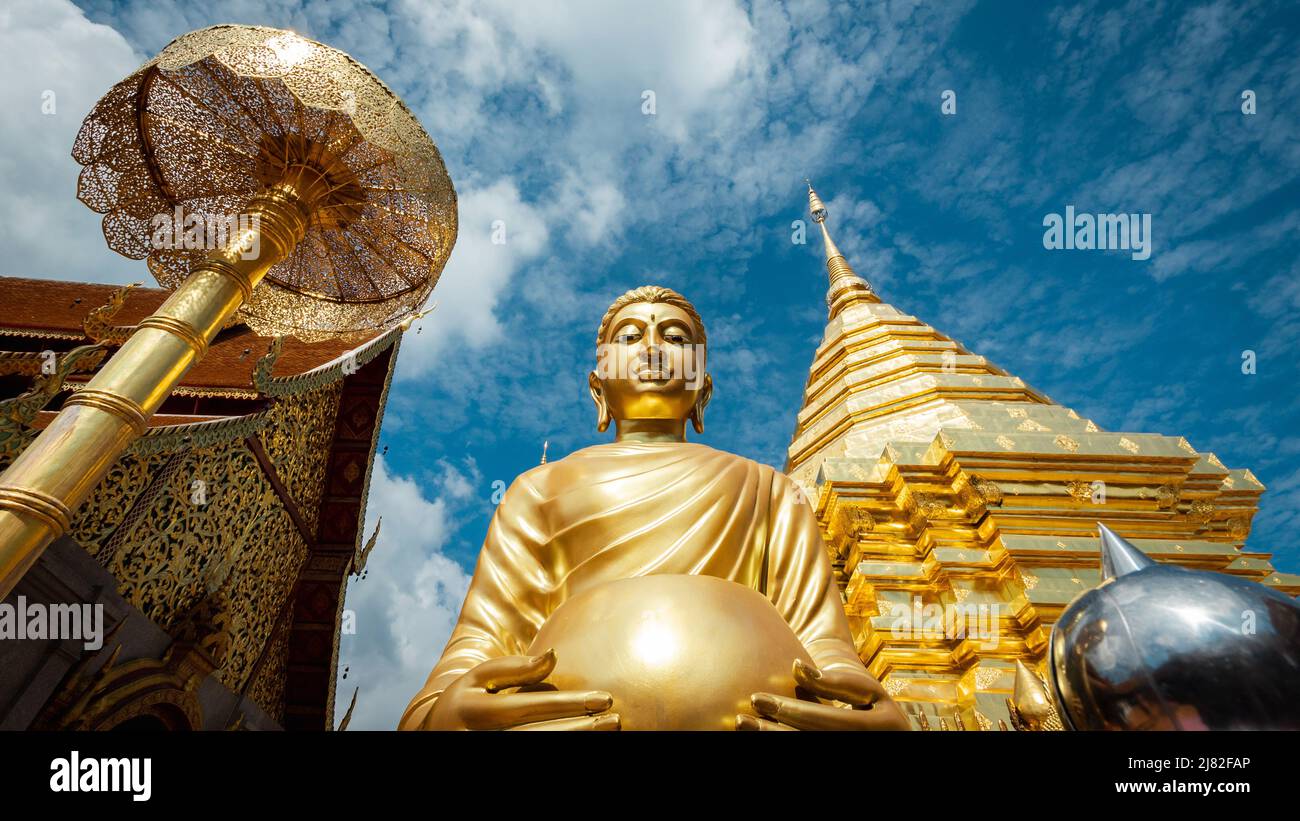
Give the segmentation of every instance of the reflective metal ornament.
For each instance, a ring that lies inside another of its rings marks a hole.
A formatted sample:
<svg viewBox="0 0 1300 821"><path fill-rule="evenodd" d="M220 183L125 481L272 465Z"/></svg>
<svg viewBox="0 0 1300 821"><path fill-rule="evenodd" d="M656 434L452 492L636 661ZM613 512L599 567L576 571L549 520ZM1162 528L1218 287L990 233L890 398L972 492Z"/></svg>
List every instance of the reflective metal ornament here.
<svg viewBox="0 0 1300 821"><path fill-rule="evenodd" d="M1300 606L1293 599L1263 585L1228 575L1157 563L1101 524L1103 583L1071 602L1052 631L1050 667L1061 715L1074 730L1197 730L1300 729Z"/></svg>

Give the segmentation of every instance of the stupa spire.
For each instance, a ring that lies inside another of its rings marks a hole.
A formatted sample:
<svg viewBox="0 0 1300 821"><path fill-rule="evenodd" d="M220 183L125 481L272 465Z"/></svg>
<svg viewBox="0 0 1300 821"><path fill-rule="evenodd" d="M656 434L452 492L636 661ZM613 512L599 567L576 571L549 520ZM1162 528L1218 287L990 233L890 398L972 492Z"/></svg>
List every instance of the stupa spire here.
<svg viewBox="0 0 1300 821"><path fill-rule="evenodd" d="M829 280L827 299L830 320L838 315L843 308L856 302L880 303L879 299L866 281L855 272L833 240L826 225L827 209L807 179L809 192L809 210L814 220L820 227L823 236Z"/></svg>

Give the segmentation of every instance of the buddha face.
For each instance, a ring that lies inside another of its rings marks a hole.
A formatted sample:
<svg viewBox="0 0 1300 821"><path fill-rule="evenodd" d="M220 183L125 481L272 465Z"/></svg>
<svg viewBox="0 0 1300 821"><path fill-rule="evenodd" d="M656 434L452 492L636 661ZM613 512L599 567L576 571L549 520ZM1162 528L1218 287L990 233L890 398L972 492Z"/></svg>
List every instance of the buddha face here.
<svg viewBox="0 0 1300 821"><path fill-rule="evenodd" d="M590 374L589 381L593 398L601 412L600 430L605 430L609 420L693 420L697 431L702 431L702 411L711 391L711 380L705 372L705 351L700 330L685 309L672 304L657 302L634 302L624 306L614 314L600 340L597 369Z"/></svg>

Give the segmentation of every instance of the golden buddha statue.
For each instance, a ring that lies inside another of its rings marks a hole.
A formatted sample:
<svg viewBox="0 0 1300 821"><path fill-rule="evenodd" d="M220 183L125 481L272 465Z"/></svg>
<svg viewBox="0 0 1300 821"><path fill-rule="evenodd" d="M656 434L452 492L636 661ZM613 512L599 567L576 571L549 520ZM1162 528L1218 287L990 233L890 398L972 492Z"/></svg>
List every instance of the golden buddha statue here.
<svg viewBox="0 0 1300 821"><path fill-rule="evenodd" d="M598 333L598 367L588 378L601 432L614 422L617 439L532 468L509 487L491 523L459 620L437 665L400 720L400 729L742 729L907 729L907 719L858 658L813 511L792 479L768 466L684 439L688 419L699 434L711 392L704 323L690 302L673 290L647 285L620 296L603 316Z"/></svg>

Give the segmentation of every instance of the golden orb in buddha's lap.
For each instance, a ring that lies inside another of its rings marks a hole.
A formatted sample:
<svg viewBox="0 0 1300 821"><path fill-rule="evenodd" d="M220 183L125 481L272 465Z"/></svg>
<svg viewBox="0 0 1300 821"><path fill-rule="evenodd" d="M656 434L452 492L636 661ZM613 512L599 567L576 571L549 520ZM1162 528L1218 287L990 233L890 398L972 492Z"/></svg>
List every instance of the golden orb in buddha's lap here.
<svg viewBox="0 0 1300 821"><path fill-rule="evenodd" d="M535 655L554 647L557 667L540 687L564 690L595 689L609 691L624 730L733 730L737 713L755 714L749 699L755 691L795 696L794 660L813 661L783 617L763 594L739 584L710 576L682 575L651 575L607 582L566 600L542 626L528 651Z"/></svg>

